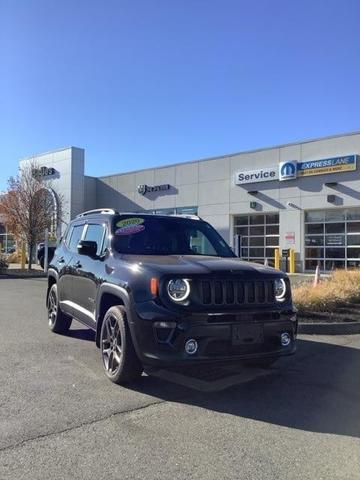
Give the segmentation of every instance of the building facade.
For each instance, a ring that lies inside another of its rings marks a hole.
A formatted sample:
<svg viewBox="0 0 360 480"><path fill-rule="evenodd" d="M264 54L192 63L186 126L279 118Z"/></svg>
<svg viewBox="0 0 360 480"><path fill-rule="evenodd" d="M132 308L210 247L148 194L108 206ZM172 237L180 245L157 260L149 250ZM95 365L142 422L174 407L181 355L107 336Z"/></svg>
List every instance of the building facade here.
<svg viewBox="0 0 360 480"><path fill-rule="evenodd" d="M346 134L183 163L99 177L89 177L84 174L85 154L83 149L72 147L29 157L21 162L34 161L49 183L49 187L62 196L64 205L64 225L79 212L95 208L111 207L123 212L194 213L212 224L232 246L240 245L241 258L263 263L266 259L272 265L275 248L296 250L296 271L313 271L317 264L324 270L342 267L360 267L360 176L359 172L360 132Z"/></svg>

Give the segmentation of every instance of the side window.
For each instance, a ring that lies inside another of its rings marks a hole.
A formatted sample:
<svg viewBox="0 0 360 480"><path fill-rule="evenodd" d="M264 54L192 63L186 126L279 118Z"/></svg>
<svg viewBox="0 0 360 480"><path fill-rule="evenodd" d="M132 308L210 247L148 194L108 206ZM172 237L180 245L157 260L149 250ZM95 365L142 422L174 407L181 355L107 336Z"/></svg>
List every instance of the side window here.
<svg viewBox="0 0 360 480"><path fill-rule="evenodd" d="M97 224L89 224L85 234L85 236L84 240L91 241L95 241L97 244L97 255L100 255L102 251L103 242L105 229L103 225Z"/></svg>
<svg viewBox="0 0 360 480"><path fill-rule="evenodd" d="M75 226L74 226L71 233L70 238L68 241L68 248L73 252L77 252L77 246L81 238L82 233L83 229L83 225L77 225Z"/></svg>

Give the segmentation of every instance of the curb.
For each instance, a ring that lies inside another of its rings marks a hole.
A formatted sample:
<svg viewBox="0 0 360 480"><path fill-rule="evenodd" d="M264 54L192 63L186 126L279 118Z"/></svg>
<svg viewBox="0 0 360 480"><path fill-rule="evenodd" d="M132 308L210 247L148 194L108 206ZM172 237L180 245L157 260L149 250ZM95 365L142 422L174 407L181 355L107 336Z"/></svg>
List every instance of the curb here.
<svg viewBox="0 0 360 480"><path fill-rule="evenodd" d="M29 274L25 275L19 274L20 275L14 274L6 274L0 275L0 279L25 279L42 278L46 278L46 274L42 274Z"/></svg>
<svg viewBox="0 0 360 480"><path fill-rule="evenodd" d="M306 334L313 335L311 334L328 335L347 335L360 334L360 322L348 322L344 323L298 323L298 333L302 334Z"/></svg>

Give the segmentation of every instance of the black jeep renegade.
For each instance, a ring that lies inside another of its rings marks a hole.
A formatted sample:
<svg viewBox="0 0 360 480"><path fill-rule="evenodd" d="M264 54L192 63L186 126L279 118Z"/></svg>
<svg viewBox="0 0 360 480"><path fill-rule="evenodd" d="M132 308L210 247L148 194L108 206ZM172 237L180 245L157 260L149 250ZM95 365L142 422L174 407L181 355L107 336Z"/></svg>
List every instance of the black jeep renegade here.
<svg viewBox="0 0 360 480"><path fill-rule="evenodd" d="M165 367L189 365L201 362L221 362L244 363L268 366L280 356L294 353L297 328L296 314L292 304L289 280L285 274L274 269L242 261L237 258L221 236L206 222L196 217L166 216L147 214L122 214L108 208L81 213L69 226L49 265L47 299L49 327L54 332L65 334L74 318L94 330L106 375L114 382L119 383L131 380L141 375L144 366Z"/></svg>

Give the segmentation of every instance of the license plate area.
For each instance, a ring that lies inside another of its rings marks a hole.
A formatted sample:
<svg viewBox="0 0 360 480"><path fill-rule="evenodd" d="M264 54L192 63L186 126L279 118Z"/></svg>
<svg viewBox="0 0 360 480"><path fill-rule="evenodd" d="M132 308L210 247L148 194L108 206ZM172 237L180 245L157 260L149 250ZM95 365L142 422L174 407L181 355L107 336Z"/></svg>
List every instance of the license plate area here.
<svg viewBox="0 0 360 480"><path fill-rule="evenodd" d="M243 324L239 325L232 325L232 345L247 345L260 344L264 342L264 330L263 325L255 324Z"/></svg>

